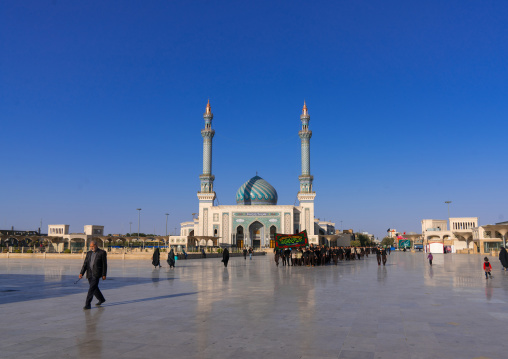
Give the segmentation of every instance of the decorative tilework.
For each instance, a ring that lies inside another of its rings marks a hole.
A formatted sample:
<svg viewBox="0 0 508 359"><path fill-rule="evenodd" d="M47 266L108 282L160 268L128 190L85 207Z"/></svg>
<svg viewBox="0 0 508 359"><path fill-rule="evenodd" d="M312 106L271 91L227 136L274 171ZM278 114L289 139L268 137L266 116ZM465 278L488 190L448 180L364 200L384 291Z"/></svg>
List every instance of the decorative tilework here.
<svg viewBox="0 0 508 359"><path fill-rule="evenodd" d="M285 234L290 234L292 233L291 228L291 217L290 213L285 213L284 216L284 228Z"/></svg>
<svg viewBox="0 0 508 359"><path fill-rule="evenodd" d="M255 176L248 181L243 184L238 190L236 194L236 200L237 204L254 205L277 205L278 196L275 188L271 185L265 180L258 176Z"/></svg>
<svg viewBox="0 0 508 359"><path fill-rule="evenodd" d="M203 210L203 234L204 236L208 236L208 209L206 208L204 209Z"/></svg>
<svg viewBox="0 0 508 359"><path fill-rule="evenodd" d="M227 243L231 242L230 241L229 234L229 214L227 213L223 213L222 220L222 229L223 227L222 234L222 240Z"/></svg>
<svg viewBox="0 0 508 359"><path fill-rule="evenodd" d="M309 142L307 139L306 141L302 140L301 149L301 155L302 175L309 175L310 173L310 147Z"/></svg>
<svg viewBox="0 0 508 359"><path fill-rule="evenodd" d="M309 233L310 231L310 212L309 208L306 208L305 211L305 224L306 228L305 228Z"/></svg>

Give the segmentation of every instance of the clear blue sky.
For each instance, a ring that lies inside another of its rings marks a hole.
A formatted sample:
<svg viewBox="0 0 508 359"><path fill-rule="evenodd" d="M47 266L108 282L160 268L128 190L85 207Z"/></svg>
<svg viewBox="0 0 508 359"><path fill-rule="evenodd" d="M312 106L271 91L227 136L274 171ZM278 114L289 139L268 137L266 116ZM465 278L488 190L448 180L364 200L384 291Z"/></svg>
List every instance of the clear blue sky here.
<svg viewBox="0 0 508 359"><path fill-rule="evenodd" d="M202 115L209 97L214 115L213 171L219 204L235 204L235 193L256 171L279 191L279 204L295 204L300 166L299 116L305 98L311 118L311 171L314 177L316 217L383 237L388 229L421 232L421 218L447 218L446 200L451 200L451 216L479 216L481 225L508 219L507 202L508 36L508 2L502 1L137 1L12 1L0 1L0 74L1 184L0 228L36 229L42 217L44 232L49 224L70 224L72 232L82 232L84 224L103 224L107 233L129 232L137 230L137 207L142 208L141 231L165 234L165 212L169 212L169 232L198 210L199 175L202 170Z"/></svg>

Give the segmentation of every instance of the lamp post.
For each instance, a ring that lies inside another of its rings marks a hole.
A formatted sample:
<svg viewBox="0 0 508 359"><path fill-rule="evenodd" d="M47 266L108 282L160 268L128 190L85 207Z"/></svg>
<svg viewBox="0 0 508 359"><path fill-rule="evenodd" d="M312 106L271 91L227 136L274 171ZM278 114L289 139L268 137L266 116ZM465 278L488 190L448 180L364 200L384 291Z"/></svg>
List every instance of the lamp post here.
<svg viewBox="0 0 508 359"><path fill-rule="evenodd" d="M137 209L138 213L138 228L137 239L139 243L140 229L140 214L141 208L139 208Z"/></svg>
<svg viewBox="0 0 508 359"><path fill-rule="evenodd" d="M446 201L443 203L447 204L448 208L448 218L450 222L450 208L449 208L451 203L453 202L451 201ZM449 228L451 231L451 223L449 223Z"/></svg>
<svg viewBox="0 0 508 359"><path fill-rule="evenodd" d="M168 232L167 228L168 224L168 219L169 213L165 213L166 219L166 237L167 235L167 230Z"/></svg>
<svg viewBox="0 0 508 359"><path fill-rule="evenodd" d="M166 238L168 235L168 219L169 213L165 213L166 219Z"/></svg>

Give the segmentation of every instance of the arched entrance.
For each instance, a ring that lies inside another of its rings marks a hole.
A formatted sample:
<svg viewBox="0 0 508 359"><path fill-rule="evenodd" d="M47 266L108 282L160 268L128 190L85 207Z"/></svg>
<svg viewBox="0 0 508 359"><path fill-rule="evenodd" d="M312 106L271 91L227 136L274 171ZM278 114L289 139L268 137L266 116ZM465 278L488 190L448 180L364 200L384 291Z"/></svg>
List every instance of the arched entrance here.
<svg viewBox="0 0 508 359"><path fill-rule="evenodd" d="M256 221L249 226L249 232L251 240L251 244L253 248L260 248L261 246L261 241L264 236L264 228L263 224L257 221Z"/></svg>
<svg viewBox="0 0 508 359"><path fill-rule="evenodd" d="M242 227L241 225L237 227L236 232L236 244L237 248L243 248L244 244L244 232L243 225Z"/></svg>

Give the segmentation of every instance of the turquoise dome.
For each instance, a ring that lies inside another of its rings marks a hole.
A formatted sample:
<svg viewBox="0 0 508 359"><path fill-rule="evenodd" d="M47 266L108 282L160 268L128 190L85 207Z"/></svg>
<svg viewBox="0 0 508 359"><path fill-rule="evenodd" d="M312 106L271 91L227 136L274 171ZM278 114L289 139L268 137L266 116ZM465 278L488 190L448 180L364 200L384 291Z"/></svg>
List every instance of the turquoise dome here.
<svg viewBox="0 0 508 359"><path fill-rule="evenodd" d="M266 181L257 175L248 181L243 184L238 190L236 194L236 201L238 205L277 205L278 196L275 188Z"/></svg>

